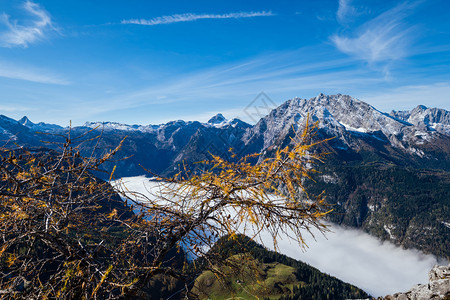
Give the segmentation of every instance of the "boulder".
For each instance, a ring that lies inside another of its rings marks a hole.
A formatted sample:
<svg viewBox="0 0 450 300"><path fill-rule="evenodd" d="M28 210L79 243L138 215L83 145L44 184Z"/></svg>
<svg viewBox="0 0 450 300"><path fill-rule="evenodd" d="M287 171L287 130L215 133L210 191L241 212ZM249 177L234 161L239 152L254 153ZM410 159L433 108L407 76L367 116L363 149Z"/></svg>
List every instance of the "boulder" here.
<svg viewBox="0 0 450 300"><path fill-rule="evenodd" d="M397 293L393 295L388 295L382 299L387 300L428 300L432 299L435 300L441 299L450 300L450 264L447 266L439 266L437 265L432 268L429 273L429 284L419 284L413 287L409 291L402 293Z"/></svg>

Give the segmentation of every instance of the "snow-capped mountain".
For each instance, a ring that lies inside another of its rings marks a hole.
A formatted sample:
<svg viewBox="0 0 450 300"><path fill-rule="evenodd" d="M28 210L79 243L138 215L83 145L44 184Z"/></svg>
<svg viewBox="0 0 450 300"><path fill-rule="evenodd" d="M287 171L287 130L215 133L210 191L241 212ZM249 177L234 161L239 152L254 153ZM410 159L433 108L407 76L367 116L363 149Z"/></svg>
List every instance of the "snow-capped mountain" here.
<svg viewBox="0 0 450 300"><path fill-rule="evenodd" d="M321 134L327 137L337 137L331 143L334 150L358 153L364 151L384 153L385 158L391 156L397 160L418 159L427 159L431 161L449 157L450 147L450 112L442 109L419 106L410 111L394 111L389 114L381 112L369 104L347 95L320 95L310 99L294 98L285 102L260 120L256 125L250 125L238 119L227 120L222 114L215 115L206 123L179 120L157 125L130 125L113 122L86 122L84 126L72 128L75 132L82 132L89 128L103 131L103 136L109 140L108 144L118 141L119 137L128 136L128 142L134 145L129 149L150 153L149 149L154 149L157 154L169 158L160 163L161 168L157 168L158 173L164 169L173 170L173 164L183 161L192 162L204 159L211 153L227 154L228 149L232 148L238 154L246 154L263 151L273 145L285 141L293 129L303 126L308 115L314 121L318 121ZM21 140L17 134L30 137L37 131L49 133L67 130L57 125L42 123L35 124L25 117L17 121L3 116L0 120L0 140L14 140L20 144Z"/></svg>
<svg viewBox="0 0 450 300"><path fill-rule="evenodd" d="M448 144L450 112L442 109L427 109L423 107L419 107L410 112L400 112L389 115L378 110L364 102L349 96L340 94L328 96L321 94L314 98L308 99L295 98L287 101L275 109L267 116L263 118L250 130L244 135L245 144L251 144L259 141L263 149L268 147L281 137L287 135L291 128L297 129L304 124L308 115L314 121L318 121L322 131L330 136L336 136L344 149L351 148L359 151L362 140L366 143L385 143L395 148L420 156L425 155L423 148L424 144L432 145L433 141L445 139Z"/></svg>
<svg viewBox="0 0 450 300"><path fill-rule="evenodd" d="M220 125L226 122L228 120L220 113L214 116L210 119L209 119L207 123L213 125Z"/></svg>
<svg viewBox="0 0 450 300"><path fill-rule="evenodd" d="M251 126L238 119L227 120L221 113L212 117L207 123L176 121L158 125L129 125L110 122L95 122L85 123L86 127L95 128L111 131L131 131L157 135L157 139L161 144L172 145L174 150L179 146L185 145L189 142L186 138L192 138L192 144L202 136L214 135L204 140L214 140L219 136L223 141L222 145L215 145L215 147L228 147L236 148L239 152L245 148L249 151L258 152L269 147L290 133L291 128L297 129L303 125L308 114L312 121L318 121L322 132L330 136L336 136L340 144L334 143L337 147L345 150L350 149L358 151L368 145L385 144L398 150L421 157L427 155L427 148L433 148L435 143L447 148L450 134L450 112L442 109L419 106L411 111L394 111L389 114L380 111L369 104L347 95L327 95L321 94L316 97L309 99L294 98L287 101L272 111L255 125ZM182 137L183 143L177 143L176 138L178 132L184 132ZM202 152L198 145L190 151ZM175 161L185 158L182 152ZM215 132L212 128L220 129L220 132ZM232 131L231 135L225 131ZM190 132L187 136L185 130ZM197 130L201 131L196 135Z"/></svg>
<svg viewBox="0 0 450 300"><path fill-rule="evenodd" d="M179 171L183 165L194 169L200 166L197 162L211 158L211 153L230 159L238 159L246 154L263 153L261 159L270 154L276 146L287 145L293 133L304 125L307 116L319 124L318 139L336 137L324 145L326 152L332 153L321 168L324 174L316 178L318 194L325 188L329 200L337 214L333 215L333 221L340 224L359 227L383 239L388 239L397 244L417 248L440 255L450 255L445 245L450 238L448 197L450 164L450 112L443 109L419 106L409 111L394 111L389 114L380 111L367 103L347 95L320 95L310 99L294 98L283 103L253 125L248 124L238 119L227 119L221 114L214 115L207 123L179 120L157 125L130 125L111 122L88 122L83 126L71 128L71 136L82 136L85 141L79 146L83 155L91 155L94 146L96 156L116 147L125 138L116 160L105 164L105 168L110 170L117 165L115 173L117 177L148 174L146 170L169 176ZM68 132L68 128L42 123L35 124L25 117L18 121L0 115L0 144L9 147L58 147L53 143L42 143L42 140L65 143L64 134ZM99 143L90 139L102 135ZM38 135L37 131L56 134ZM422 228L424 221L428 226Z"/></svg>
<svg viewBox="0 0 450 300"><path fill-rule="evenodd" d="M193 124L200 124L204 127L212 127L219 128L228 126L239 122L246 123L238 119L227 120L220 112L218 114L209 119L206 123L202 123L195 121L182 121L184 120L171 121L165 124L153 125L130 125L121 123L113 122L87 122L82 126L94 129L112 131L116 130L123 131L138 131L146 133L153 132L164 131L168 127L179 127L190 126ZM31 122L28 120L29 124Z"/></svg>
<svg viewBox="0 0 450 300"><path fill-rule="evenodd" d="M419 105L411 111L392 111L390 115L423 129L430 131L434 131L434 130L443 134L450 135L450 112L443 109L435 108L428 108L422 105Z"/></svg>
<svg viewBox="0 0 450 300"><path fill-rule="evenodd" d="M108 131L133 131L148 132L152 132L158 129L162 125L132 125L124 124L116 122L87 122L82 126L85 127Z"/></svg>

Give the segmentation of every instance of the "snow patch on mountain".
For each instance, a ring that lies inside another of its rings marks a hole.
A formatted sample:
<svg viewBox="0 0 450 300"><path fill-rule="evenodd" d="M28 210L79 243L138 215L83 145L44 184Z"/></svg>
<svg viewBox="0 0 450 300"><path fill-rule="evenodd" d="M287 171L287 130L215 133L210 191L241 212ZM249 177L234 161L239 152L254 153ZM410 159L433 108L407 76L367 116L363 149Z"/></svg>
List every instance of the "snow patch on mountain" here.
<svg viewBox="0 0 450 300"><path fill-rule="evenodd" d="M368 131L364 128L354 128L351 126L347 124L340 122L340 124L344 126L347 131L354 131L363 133L367 133Z"/></svg>
<svg viewBox="0 0 450 300"><path fill-rule="evenodd" d="M227 119L220 113L211 118L207 123L201 123L197 121L187 121L181 120L171 121L167 123L163 124L155 125L130 125L121 123L113 122L86 122L83 126L85 127L102 130L112 131L116 130L125 131L137 131L145 133L156 133L158 136L158 140L162 141L167 138L167 134L164 133L168 131L173 133L176 129L182 127L186 126L190 126L193 124L201 124L202 127L209 128L213 127L216 128L221 128L241 126L246 127L251 127L247 123L235 118L231 120Z"/></svg>
<svg viewBox="0 0 450 300"><path fill-rule="evenodd" d="M82 126L95 129L113 131L113 130L128 131L129 131L152 132L160 128L161 125L130 125L114 122L87 122Z"/></svg>
<svg viewBox="0 0 450 300"><path fill-rule="evenodd" d="M7 130L0 126L0 136L2 136L1 142L3 143L7 141L8 140L14 141L18 139L17 138L14 134L11 133Z"/></svg>

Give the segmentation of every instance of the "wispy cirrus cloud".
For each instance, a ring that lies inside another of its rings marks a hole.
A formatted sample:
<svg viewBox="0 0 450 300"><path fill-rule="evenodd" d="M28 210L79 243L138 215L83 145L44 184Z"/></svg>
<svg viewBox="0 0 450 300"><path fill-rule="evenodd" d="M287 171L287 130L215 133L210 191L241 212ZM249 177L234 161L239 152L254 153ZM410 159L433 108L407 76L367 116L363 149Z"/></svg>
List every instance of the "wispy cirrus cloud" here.
<svg viewBox="0 0 450 300"><path fill-rule="evenodd" d="M190 22L202 19L237 19L246 18L261 17L274 16L275 14L270 11L262 11L258 12L243 12L220 14L198 14L190 13L180 14L176 14L168 16L163 16L150 19L136 19L122 20L120 24L133 24L150 26L183 22Z"/></svg>
<svg viewBox="0 0 450 300"><path fill-rule="evenodd" d="M354 6L351 5L352 0L339 0L339 4L338 9L336 15L337 20L341 23L344 23L348 21L348 18L350 18L354 16L359 14L357 10Z"/></svg>
<svg viewBox="0 0 450 300"><path fill-rule="evenodd" d="M422 104L431 107L436 107L450 110L450 104L448 100L448 96L450 93L450 82L441 81L433 83L426 84L406 85L378 91L373 91L361 93L361 98L370 103L376 103L381 107L387 107L395 103L395 108L390 108L397 110L412 110L416 105Z"/></svg>
<svg viewBox="0 0 450 300"><path fill-rule="evenodd" d="M26 1L21 8L30 16L30 20L24 20L24 25L20 24L18 20L11 20L9 15L4 12L0 15L0 25L3 25L3 29L0 33L0 45L4 47L17 47L15 46L27 47L31 44L45 37L47 31L55 30L54 26L53 26L50 14L46 11L38 4L31 1Z"/></svg>
<svg viewBox="0 0 450 300"><path fill-rule="evenodd" d="M380 79L369 78L369 74L364 71L347 70L348 64L353 62L349 58L344 59L320 61L319 58L331 56L329 52L310 48L265 55L251 59L194 71L188 74L175 74L160 82L155 82L148 86L138 89L122 92L114 96L108 95L101 104L95 107L90 106L90 112L94 114L103 114L106 110L113 111L141 107L151 105L157 106L166 105L182 106L191 101L208 104L208 113L202 116L206 120L210 117L209 113L217 109L226 114L230 118L236 117L249 121L243 109L262 91L266 92L276 102L289 99L295 96L316 96L319 91L329 93L346 92L343 88L346 84L362 86L367 86ZM147 123L150 117L153 122L166 122L180 117L180 112L168 112L167 115L146 116ZM204 110L192 112L183 111L182 118L196 119ZM220 103L227 103L226 109Z"/></svg>
<svg viewBox="0 0 450 300"><path fill-rule="evenodd" d="M0 61L0 76L5 78L21 80L38 83L52 84L61 85L67 85L70 83L59 76L53 74L49 74L46 70L38 69L30 67L13 64L8 62Z"/></svg>
<svg viewBox="0 0 450 300"><path fill-rule="evenodd" d="M9 112L7 113L14 112L28 112L35 109L32 108L27 106L21 106L14 104L10 105L0 105L0 111L5 112Z"/></svg>
<svg viewBox="0 0 450 300"><path fill-rule="evenodd" d="M408 50L412 40L414 26L409 25L404 19L414 11L416 3L411 3L405 2L381 14L358 27L353 32L348 35L335 35L331 36L331 40L339 51L370 63L388 62L400 59L408 56ZM337 14L338 21L348 15L349 11L354 9L349 6L349 0L340 0L340 5Z"/></svg>

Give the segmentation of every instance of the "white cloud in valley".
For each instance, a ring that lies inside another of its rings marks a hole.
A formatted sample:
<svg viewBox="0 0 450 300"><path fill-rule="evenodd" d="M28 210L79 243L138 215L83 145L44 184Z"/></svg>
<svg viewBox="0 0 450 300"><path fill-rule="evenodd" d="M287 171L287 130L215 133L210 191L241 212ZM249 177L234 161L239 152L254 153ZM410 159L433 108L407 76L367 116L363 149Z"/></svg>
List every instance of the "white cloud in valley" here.
<svg viewBox="0 0 450 300"><path fill-rule="evenodd" d="M278 241L278 248L281 253L296 259L306 262L322 271L361 288L373 296L381 296L409 290L415 284L428 282L428 271L439 261L433 256L424 254L417 250L406 250L396 246L389 242L381 242L377 239L359 230L346 228L331 224L331 232L324 237L319 233L315 234L316 240L305 233L305 237L308 247L304 252L295 241L285 236ZM151 181L143 176L123 178L122 181L129 191L134 191L148 195L157 191L158 183ZM266 232L262 232L260 241L268 248L273 249L272 237ZM449 263L441 261L440 263Z"/></svg>
<svg viewBox="0 0 450 300"><path fill-rule="evenodd" d="M332 224L331 228L332 232L326 234L326 238L319 234L315 234L317 241L305 234L308 247L306 251L302 252L298 245L286 238L279 242L280 252L293 258L306 262L322 271L361 288L373 296L384 296L398 292L403 292L407 291L416 284L424 284L428 282L428 273L434 264L438 264L438 260L433 255L426 255L417 250L405 250L389 242L381 242L377 239L359 230L347 228ZM266 246L273 249L270 236L263 232L262 239Z"/></svg>

